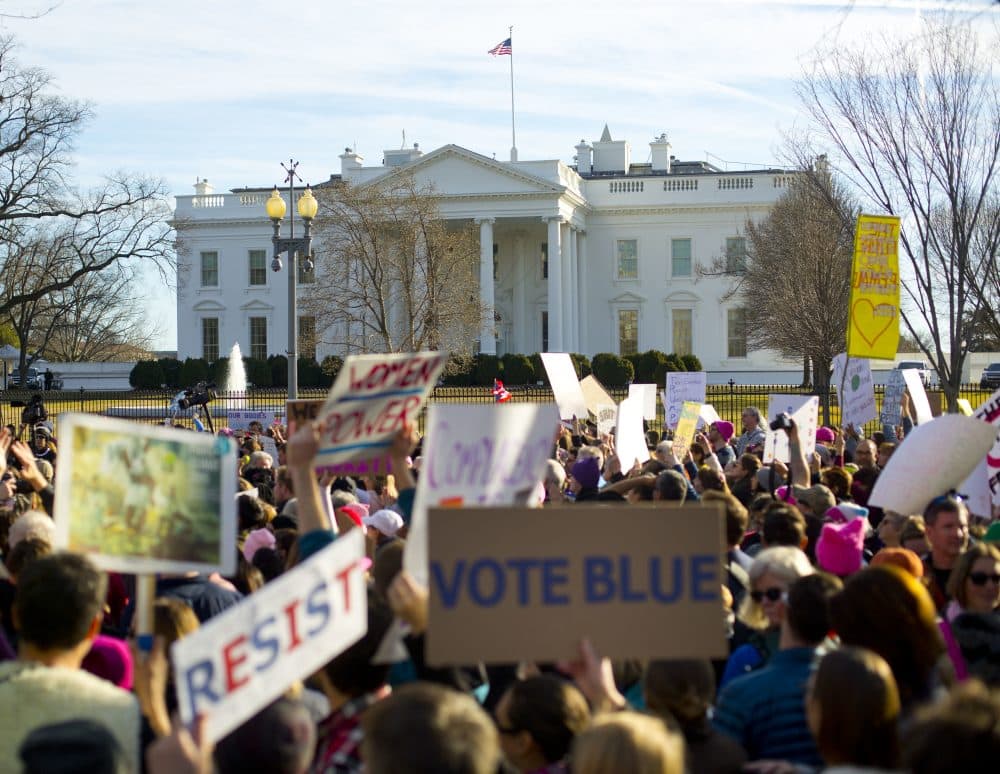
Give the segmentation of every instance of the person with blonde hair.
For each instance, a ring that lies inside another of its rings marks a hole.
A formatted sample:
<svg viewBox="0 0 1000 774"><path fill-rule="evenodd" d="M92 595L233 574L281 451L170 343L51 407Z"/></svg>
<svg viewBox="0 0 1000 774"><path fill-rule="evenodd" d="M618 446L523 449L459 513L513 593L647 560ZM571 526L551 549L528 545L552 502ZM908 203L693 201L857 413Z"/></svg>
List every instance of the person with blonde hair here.
<svg viewBox="0 0 1000 774"><path fill-rule="evenodd" d="M623 771L632 774L683 774L685 770L684 740L678 733L669 730L659 718L626 711L601 715L595 718L590 727L578 735L573 744L571 756L571 767L574 774L618 774Z"/></svg>

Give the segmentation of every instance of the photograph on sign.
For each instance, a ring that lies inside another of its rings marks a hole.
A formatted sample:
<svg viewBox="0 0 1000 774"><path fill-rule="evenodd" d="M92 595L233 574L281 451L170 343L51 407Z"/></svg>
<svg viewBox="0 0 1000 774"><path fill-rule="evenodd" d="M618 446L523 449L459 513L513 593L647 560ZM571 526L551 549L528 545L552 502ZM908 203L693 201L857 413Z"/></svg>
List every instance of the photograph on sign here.
<svg viewBox="0 0 1000 774"><path fill-rule="evenodd" d="M216 742L276 699L297 681L308 677L367 633L367 593L363 560L365 548L363 532L355 529L240 602L203 624L199 629L176 641L170 649L181 720L190 726L199 715L206 715L208 742Z"/></svg>
<svg viewBox="0 0 1000 774"><path fill-rule="evenodd" d="M530 403L477 405L434 403L428 409L426 434L422 452L422 461L404 553L404 566L419 582L427 584L427 532L426 515L428 508L446 504L453 507L526 504L537 495L559 426L559 412L555 404L534 404Z"/></svg>
<svg viewBox="0 0 1000 774"><path fill-rule="evenodd" d="M770 394L769 398L768 411L768 423L773 422L781 412L789 414L796 424L803 453L807 461L815 450L819 402L818 396L777 394ZM774 431L767 427L763 459L766 464L776 459L785 463L790 463L790 452L788 435L784 430Z"/></svg>
<svg viewBox="0 0 1000 774"><path fill-rule="evenodd" d="M601 506L558 508L541 514L531 509L491 508L476 514L475 520L461 510L433 509L429 513L430 591L427 658L432 665L560 661L574 657L581 639L589 637L598 653L611 658L713 658L727 655L721 601L724 514L717 504L677 506Z"/></svg>
<svg viewBox="0 0 1000 774"><path fill-rule="evenodd" d="M318 468L372 458L385 454L394 436L409 421L416 422L424 404L436 385L447 361L447 354L432 352L348 356L345 361L317 418L322 424L320 448L315 463Z"/></svg>
<svg viewBox="0 0 1000 774"><path fill-rule="evenodd" d="M641 402L636 398L628 398L619 403L616 428L615 443L615 452L620 461L623 473L632 468L635 462L644 463L649 459L649 455L643 423L643 408Z"/></svg>
<svg viewBox="0 0 1000 774"><path fill-rule="evenodd" d="M916 427L893 453L887 466L880 472L869 498L869 505L876 506L903 514L922 514L931 499L958 487L970 476L996 441L997 428L979 419L956 414L945 414L931 422Z"/></svg>
<svg viewBox="0 0 1000 774"><path fill-rule="evenodd" d="M561 419L586 418L589 410L585 396L571 359L569 353L542 353L540 354L554 397L555 401L559 408Z"/></svg>
<svg viewBox="0 0 1000 774"><path fill-rule="evenodd" d="M910 402L916 414L916 424L922 424L935 419L929 402L920 373L915 369L901 369L903 379L910 397Z"/></svg>
<svg viewBox="0 0 1000 774"><path fill-rule="evenodd" d="M65 414L60 421L60 457L56 472L55 520L58 547L90 556L101 569L127 573L182 572L192 571L232 573L236 570L235 539L236 446L232 439L159 426L151 426L93 415Z"/></svg>
<svg viewBox="0 0 1000 774"><path fill-rule="evenodd" d="M671 429L676 427L684 401L696 402L704 404L706 399L707 372L667 372L664 405L666 414L665 419L666 426Z"/></svg>
<svg viewBox="0 0 1000 774"><path fill-rule="evenodd" d="M580 388L583 393L585 403L590 414L596 415L601 405L616 405L616 402L599 381L591 374L580 380Z"/></svg>
<svg viewBox="0 0 1000 774"><path fill-rule="evenodd" d="M878 418L872 374L869 360L864 358L850 358L842 353L833 359L833 386L836 390L841 411L841 425L852 424L859 427Z"/></svg>
<svg viewBox="0 0 1000 774"><path fill-rule="evenodd" d="M657 389L655 384L630 384L628 398L638 397L640 401L643 411L643 419L648 420L656 420L656 405Z"/></svg>

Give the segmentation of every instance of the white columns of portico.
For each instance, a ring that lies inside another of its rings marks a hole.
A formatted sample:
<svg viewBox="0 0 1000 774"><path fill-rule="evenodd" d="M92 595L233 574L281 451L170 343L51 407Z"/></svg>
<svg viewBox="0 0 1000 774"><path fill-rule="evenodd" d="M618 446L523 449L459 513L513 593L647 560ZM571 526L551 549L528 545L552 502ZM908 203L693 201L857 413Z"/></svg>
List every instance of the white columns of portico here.
<svg viewBox="0 0 1000 774"><path fill-rule="evenodd" d="M548 352L563 352L563 263L561 234L563 221L561 216L542 218L548 225Z"/></svg>
<svg viewBox="0 0 1000 774"><path fill-rule="evenodd" d="M572 275L572 251L573 231L569 223L564 220L561 227L562 294L562 346L565 351L572 352L572 316L571 312L573 292Z"/></svg>
<svg viewBox="0 0 1000 774"><path fill-rule="evenodd" d="M583 301L586 297L586 231L582 229L577 229L576 274L577 283L574 294L574 307L576 314L576 351L583 351L587 349L587 345L585 341L585 324L582 318Z"/></svg>
<svg viewBox="0 0 1000 774"><path fill-rule="evenodd" d="M568 296L569 334L567 346L571 352L579 352L579 309L578 276L579 265L578 258L578 228L571 224L569 232L569 273L570 279Z"/></svg>
<svg viewBox="0 0 1000 774"><path fill-rule="evenodd" d="M475 222L480 225L480 298L483 315L480 334L480 352L484 354L496 355L495 316L495 307L493 255L493 226L496 218L476 218Z"/></svg>

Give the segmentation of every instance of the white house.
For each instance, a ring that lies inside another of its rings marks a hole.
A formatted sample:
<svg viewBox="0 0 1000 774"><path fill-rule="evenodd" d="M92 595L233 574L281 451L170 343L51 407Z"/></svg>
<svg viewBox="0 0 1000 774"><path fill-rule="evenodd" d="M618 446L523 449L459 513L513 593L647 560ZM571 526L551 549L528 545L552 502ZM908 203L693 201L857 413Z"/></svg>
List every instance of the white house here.
<svg viewBox="0 0 1000 774"><path fill-rule="evenodd" d="M708 371L767 371L779 363L772 352L747 352L741 308L727 295L732 278L700 276L698 269L722 257L735 269L744 258L743 223L764 217L792 178L782 169L725 172L706 162L677 161L664 134L649 143L648 163L632 163L630 143L612 138L606 126L600 141L577 144L575 167L558 160L498 161L452 144L424 154L418 147L385 151L381 165L369 166L350 148L340 156L341 171L330 178L366 183L405 167L420 184L434 184L443 217L477 222L481 241L480 293L484 305L495 308L495 325L482 330L479 350L490 353L553 351L626 353L651 349L697 355ZM193 195L176 197L176 223L179 247L178 356L216 358L236 342L252 357L285 352L287 339L287 278L270 270L272 228L263 208L270 189L248 188L217 195L207 181L198 182ZM323 329L323 321L302 317L299 331ZM323 277L300 276L300 280L323 282ZM776 366L795 372L795 362Z"/></svg>

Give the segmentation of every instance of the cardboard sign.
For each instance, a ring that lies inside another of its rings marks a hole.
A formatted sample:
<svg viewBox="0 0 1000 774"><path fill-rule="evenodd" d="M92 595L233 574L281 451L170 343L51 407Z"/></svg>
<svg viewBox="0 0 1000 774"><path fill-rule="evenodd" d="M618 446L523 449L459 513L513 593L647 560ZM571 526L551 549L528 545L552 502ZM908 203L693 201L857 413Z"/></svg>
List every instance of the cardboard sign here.
<svg viewBox="0 0 1000 774"><path fill-rule="evenodd" d="M615 451L620 461L623 472L631 469L636 460L641 464L649 460L649 455L643 425L642 405L637 398L627 398L619 404L616 429L615 444Z"/></svg>
<svg viewBox="0 0 1000 774"><path fill-rule="evenodd" d="M282 418L280 411L266 410L227 409L227 424L230 429L234 430L249 431L251 422L256 422L260 424L264 430L271 426L277 420Z"/></svg>
<svg viewBox="0 0 1000 774"><path fill-rule="evenodd" d="M427 509L441 505L453 507L526 504L542 478L552 449L559 422L558 408L553 404L532 404L528 403L479 405L434 403L429 407L421 470L416 491L412 517L404 551L404 567L421 583L427 583Z"/></svg>
<svg viewBox="0 0 1000 774"><path fill-rule="evenodd" d="M129 573L175 573L193 571L231 573L236 570L235 537L236 446L232 439L93 415L63 414L60 420L60 449L55 484L56 547L88 555L101 569Z"/></svg>
<svg viewBox="0 0 1000 774"><path fill-rule="evenodd" d="M656 405L657 389L655 384L629 384L629 398L638 397L642 406L644 420L656 420Z"/></svg>
<svg viewBox="0 0 1000 774"><path fill-rule="evenodd" d="M599 436L610 434L616 427L618 409L616 405L612 404L598 404L596 414L597 419L596 422Z"/></svg>
<svg viewBox="0 0 1000 774"><path fill-rule="evenodd" d="M678 461L683 462L687 453L690 449L695 435L700 414L701 404L687 401L682 406L682 410L674 434L672 450Z"/></svg>
<svg viewBox="0 0 1000 774"><path fill-rule="evenodd" d="M666 386L664 404L666 414L665 425L671 429L675 428L685 401L695 402L704 404L706 399L707 374L703 372L667 372L666 377Z"/></svg>
<svg viewBox="0 0 1000 774"><path fill-rule="evenodd" d="M853 357L892 360L896 355L899 338L900 293L898 254L898 244L900 229L900 218L890 216L875 216L861 214L857 219L847 340L847 354Z"/></svg>
<svg viewBox="0 0 1000 774"><path fill-rule="evenodd" d="M954 414L946 414L929 423L917 426L895 450L886 467L880 474L870 495L869 504L904 514L921 514L932 499L960 486L974 470L996 441L997 432L995 427L977 418Z"/></svg>
<svg viewBox="0 0 1000 774"><path fill-rule="evenodd" d="M599 653L610 658L718 658L727 654L720 604L723 545L723 513L716 504L674 507L654 506L568 507L544 512L495 508L471 515L448 509L432 509L429 520L431 569L427 660L434 665L562 660L574 657L580 640L588 636Z"/></svg>
<svg viewBox="0 0 1000 774"><path fill-rule="evenodd" d="M325 399L297 399L286 401L287 433L289 437L303 424L316 419L319 415L321 408L326 403Z"/></svg>
<svg viewBox="0 0 1000 774"><path fill-rule="evenodd" d="M391 465L387 455L378 455L374 457L332 465L318 466L314 469L318 472L330 473L336 476L383 476L391 473ZM298 428L300 424L315 420L326 401L322 399L311 400L305 399L286 401L286 415L288 419L288 436L290 437Z"/></svg>
<svg viewBox="0 0 1000 774"><path fill-rule="evenodd" d="M881 423L895 427L901 424L901 405L902 397L906 389L906 384L903 377L903 371L896 369L889 371L889 377L885 387L880 418Z"/></svg>
<svg viewBox="0 0 1000 774"><path fill-rule="evenodd" d="M914 369L900 369L910 397L910 402L915 411L917 424L929 423L934 417L924 387L921 377L918 371Z"/></svg>
<svg viewBox="0 0 1000 774"><path fill-rule="evenodd" d="M580 385L588 411L592 414L598 414L600 406L612 405L616 405L616 401L612 397L592 374L579 381Z"/></svg>
<svg viewBox="0 0 1000 774"><path fill-rule="evenodd" d="M540 355L552 389L555 401L559 408L561 419L584 418L588 416L588 405L586 400L571 359L568 353L541 353Z"/></svg>
<svg viewBox="0 0 1000 774"><path fill-rule="evenodd" d="M841 412L841 425L851 424L859 428L869 421L875 420L878 416L875 399L874 384L869 360L862 358L849 358L845 353L835 356L833 363L833 385L837 391Z"/></svg>
<svg viewBox="0 0 1000 774"><path fill-rule="evenodd" d="M409 421L416 421L421 409L437 382L447 362L446 354L431 352L348 356L318 417L323 423L321 445L316 458L316 466L321 468L380 456L391 445L393 437Z"/></svg>
<svg viewBox="0 0 1000 774"><path fill-rule="evenodd" d="M1000 505L1000 435L998 435L996 441L986 455L986 470L987 482L991 495L993 504ZM976 409L973 416L978 419L992 425L995 430L1000 430L1000 389Z"/></svg>
<svg viewBox="0 0 1000 774"><path fill-rule="evenodd" d="M172 645L171 653L181 719L190 725L200 713L207 713L209 741L216 742L277 698L296 681L310 675L363 636L367 630L367 601L364 565L364 536L360 530L350 530L329 546Z"/></svg>
<svg viewBox="0 0 1000 774"><path fill-rule="evenodd" d="M768 425L781 413L787 413L796 422L801 446L807 462L815 450L819 400L818 396L771 394L769 398L768 415ZM790 463L790 451L788 435L785 431L772 431L767 427L763 460L766 464L776 459L786 463Z"/></svg>

